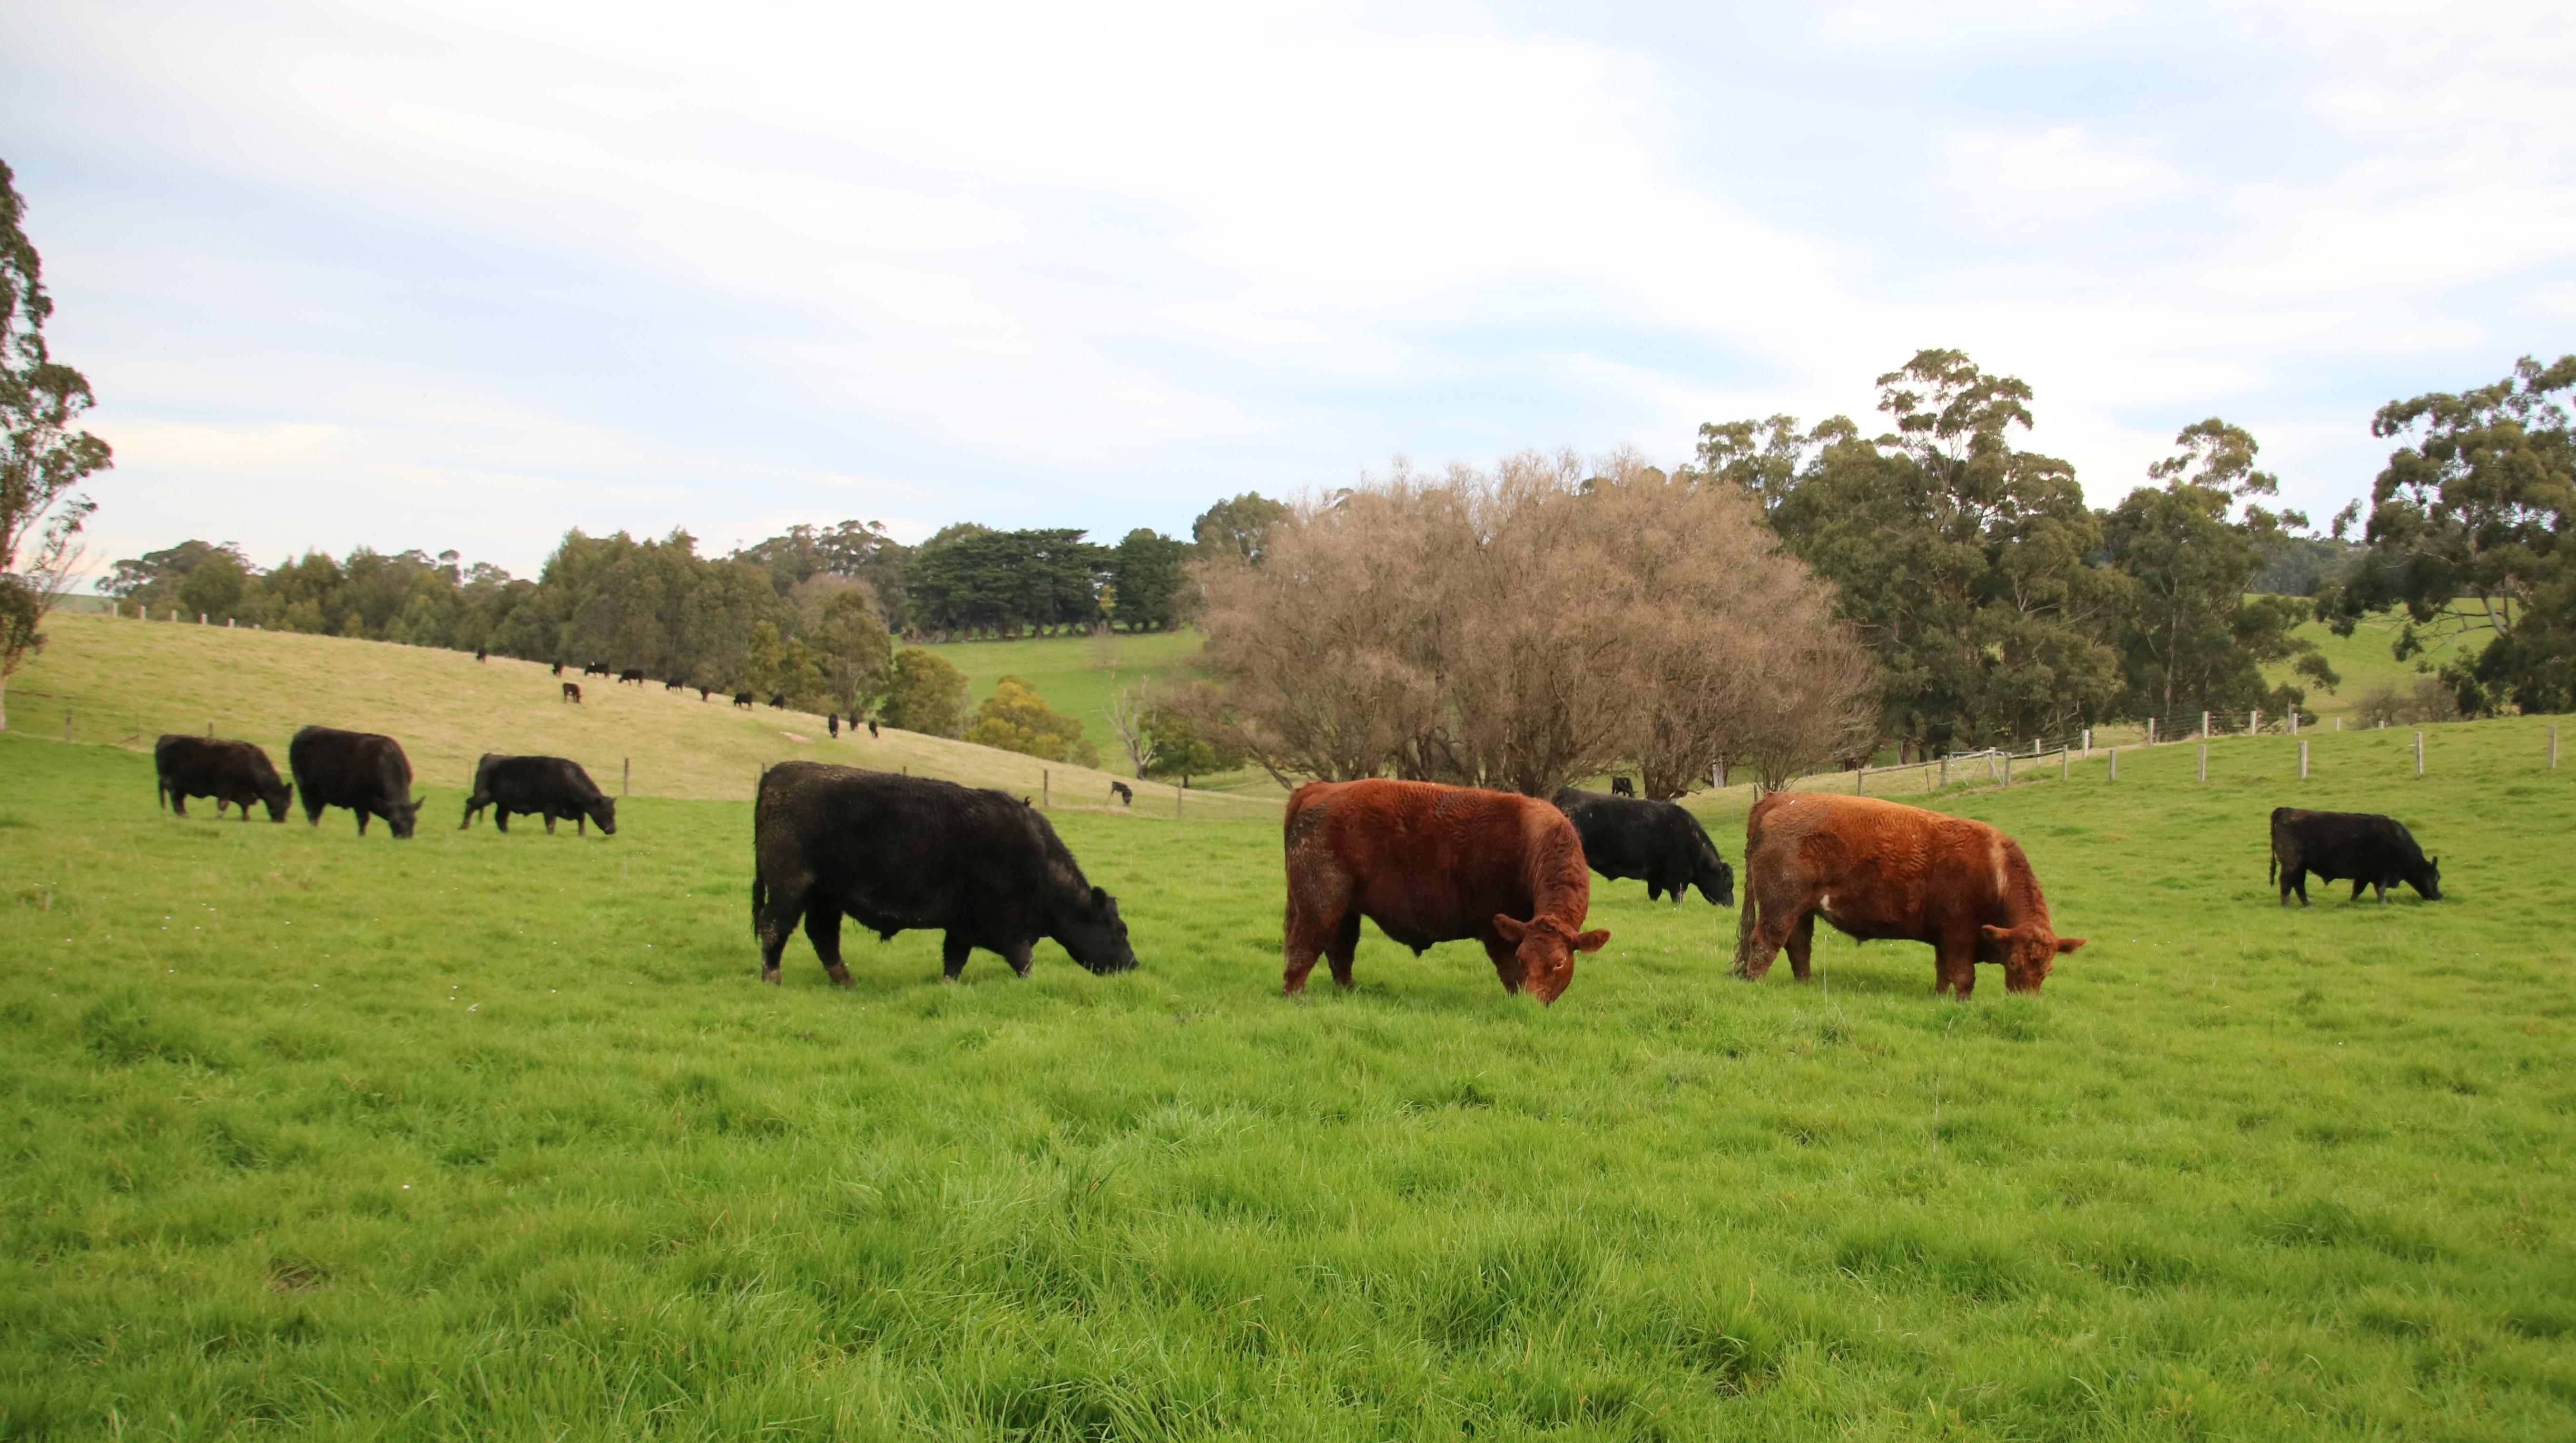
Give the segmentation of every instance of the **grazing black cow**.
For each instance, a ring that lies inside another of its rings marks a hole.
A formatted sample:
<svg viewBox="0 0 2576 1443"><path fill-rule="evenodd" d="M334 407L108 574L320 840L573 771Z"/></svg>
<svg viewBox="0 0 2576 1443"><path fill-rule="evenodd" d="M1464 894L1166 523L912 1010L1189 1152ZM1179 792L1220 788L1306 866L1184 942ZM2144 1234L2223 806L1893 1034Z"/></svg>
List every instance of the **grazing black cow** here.
<svg viewBox="0 0 2576 1443"><path fill-rule="evenodd" d="M750 709L755 706L755 694L750 691L740 691L733 696L732 705L737 708Z"/></svg>
<svg viewBox="0 0 2576 1443"><path fill-rule="evenodd" d="M612 675L611 670L607 664L602 662L593 662L584 666L583 676L597 675L605 677Z"/></svg>
<svg viewBox="0 0 2576 1443"><path fill-rule="evenodd" d="M1733 906L1734 875L1697 819L1673 801L1609 797L1564 787L1551 800L1576 825L1589 869L1611 879L1642 879L1648 882L1650 900L1668 894L1677 905L1689 887L1696 885L1709 904Z"/></svg>
<svg viewBox="0 0 2576 1443"><path fill-rule="evenodd" d="M1636 794L1632 779L1626 776L1613 776L1611 783L1611 796L1633 798Z"/></svg>
<svg viewBox="0 0 2576 1443"><path fill-rule="evenodd" d="M832 738L837 739L840 732L840 720L836 711L827 715L827 731Z"/></svg>
<svg viewBox="0 0 2576 1443"><path fill-rule="evenodd" d="M575 819L578 833L586 833L586 824L595 821L606 836L616 835L615 800L606 796L577 763L558 757L485 754L479 759L460 830L471 826L485 806L491 807L496 828L505 834L512 814L541 815L551 836L559 819Z"/></svg>
<svg viewBox="0 0 2576 1443"><path fill-rule="evenodd" d="M2366 885L2374 888L2379 902L2386 904L2388 890L2402 882L2412 886L2424 900L2440 900L2438 857L2427 858L2406 827L2392 818L2377 814L2310 811L2283 807L2271 812L2271 861L2267 876L2277 875L2281 905L2286 906L2294 889L2302 906L2309 905L2305 879L2311 871L2322 881L2352 880L2351 900L2357 901Z"/></svg>
<svg viewBox="0 0 2576 1443"><path fill-rule="evenodd" d="M562 676L565 664L559 660L552 663L551 668L551 675L558 678Z"/></svg>
<svg viewBox="0 0 2576 1443"><path fill-rule="evenodd" d="M700 686L696 688L703 703L709 700L711 693L711 688L704 686Z"/></svg>
<svg viewBox="0 0 2576 1443"><path fill-rule="evenodd" d="M619 673L616 680L618 684L631 683L637 685L640 689L644 686L646 678L642 668L628 668Z"/></svg>
<svg viewBox="0 0 2576 1443"><path fill-rule="evenodd" d="M166 733L157 739L154 751L159 799L179 816L185 817L185 800L191 796L208 796L216 801L219 819L227 802L237 807L242 821L248 821L252 801L265 802L273 822L284 822L294 790L280 780L264 750L251 742Z"/></svg>
<svg viewBox="0 0 2576 1443"><path fill-rule="evenodd" d="M665 683L666 692L677 692L685 690L687 686L686 680L679 678L668 678Z"/></svg>
<svg viewBox="0 0 2576 1443"><path fill-rule="evenodd" d="M475 654L475 660L479 663L483 663L487 661L487 652L485 648L477 647Z"/></svg>
<svg viewBox="0 0 2576 1443"><path fill-rule="evenodd" d="M1017 974L1027 975L1036 939L1051 937L1088 970L1107 975L1138 965L1113 897L1090 884L1043 814L1003 792L815 762L790 761L771 768L761 778L755 812L754 928L761 946L763 981L778 983L781 952L799 920L835 985L850 985L839 947L844 914L887 939L907 929L943 929L943 974L957 980L973 948L998 952Z"/></svg>
<svg viewBox="0 0 2576 1443"><path fill-rule="evenodd" d="M1131 787L1124 782L1113 780L1110 784L1110 791L1119 798L1123 805L1132 805L1133 795Z"/></svg>
<svg viewBox="0 0 2576 1443"><path fill-rule="evenodd" d="M786 699L783 693L773 693L769 702L773 709L784 710L786 706Z"/></svg>
<svg viewBox="0 0 2576 1443"><path fill-rule="evenodd" d="M572 682L565 682L561 684L562 699L567 702L578 704L582 701L581 687L577 684Z"/></svg>
<svg viewBox="0 0 2576 1443"><path fill-rule="evenodd" d="M879 723L875 718L871 717L867 723L869 734L873 740L880 736Z"/></svg>
<svg viewBox="0 0 2576 1443"><path fill-rule="evenodd" d="M290 739L290 768L310 823L317 826L321 811L330 806L347 807L356 813L358 833L364 836L370 815L384 818L397 839L410 838L422 799L411 797L412 770L398 742L391 737L307 725Z"/></svg>

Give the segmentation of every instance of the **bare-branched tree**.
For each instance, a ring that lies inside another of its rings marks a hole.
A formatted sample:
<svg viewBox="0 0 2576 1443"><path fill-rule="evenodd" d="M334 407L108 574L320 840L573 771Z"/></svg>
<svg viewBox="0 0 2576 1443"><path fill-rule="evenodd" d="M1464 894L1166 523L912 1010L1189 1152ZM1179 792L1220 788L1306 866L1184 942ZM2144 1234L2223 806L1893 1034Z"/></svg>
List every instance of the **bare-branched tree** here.
<svg viewBox="0 0 2576 1443"><path fill-rule="evenodd" d="M1144 778L1155 758L1157 742L1147 724L1151 707L1148 681L1140 679L1125 686L1113 688L1104 711L1138 779Z"/></svg>
<svg viewBox="0 0 2576 1443"><path fill-rule="evenodd" d="M1853 744L1853 701L1870 680L1866 659L1830 616L1830 596L1771 537L1738 489L1673 478L1624 452L1585 468L1572 453L1520 453L1484 473L1460 466L1430 478L1405 465L1356 489L1294 506L1272 531L1261 562L1219 556L1200 565L1213 665L1225 682L1240 741L1276 775L1347 779L1387 773L1547 795L1571 779L1623 763L1639 765L1654 795L1679 795L1721 755L1744 758L1761 774L1839 756Z"/></svg>

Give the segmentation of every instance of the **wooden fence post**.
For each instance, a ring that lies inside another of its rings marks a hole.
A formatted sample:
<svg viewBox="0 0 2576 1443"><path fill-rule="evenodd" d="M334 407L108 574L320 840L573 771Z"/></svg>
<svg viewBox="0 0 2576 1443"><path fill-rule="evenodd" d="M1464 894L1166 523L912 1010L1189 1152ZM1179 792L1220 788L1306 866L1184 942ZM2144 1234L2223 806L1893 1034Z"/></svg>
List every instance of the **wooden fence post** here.
<svg viewBox="0 0 2576 1443"><path fill-rule="evenodd" d="M2061 747L2061 781L2069 780L2071 774L2071 749Z"/></svg>
<svg viewBox="0 0 2576 1443"><path fill-rule="evenodd" d="M2210 736L2210 713L2204 709L2201 716L2200 738L2205 742Z"/></svg>
<svg viewBox="0 0 2576 1443"><path fill-rule="evenodd" d="M2198 780L2204 784L2207 779L2208 742L2204 740L2199 744L2198 767Z"/></svg>
<svg viewBox="0 0 2576 1443"><path fill-rule="evenodd" d="M2550 769L2555 770L2558 765L2558 728L2556 724L2551 724L2549 728L2549 739L2548 752Z"/></svg>
<svg viewBox="0 0 2576 1443"><path fill-rule="evenodd" d="M2092 729L2088 727L2083 730L2082 737L2083 754L2089 761L2092 737Z"/></svg>
<svg viewBox="0 0 2576 1443"><path fill-rule="evenodd" d="M2000 751L2002 773L2001 786L2008 788L2011 783L2011 763L2013 755L2010 751Z"/></svg>
<svg viewBox="0 0 2576 1443"><path fill-rule="evenodd" d="M2418 778L2424 775L2424 756L2423 733L2419 730L2414 733L2414 751L2415 773Z"/></svg>
<svg viewBox="0 0 2576 1443"><path fill-rule="evenodd" d="M1946 788L1948 778L1949 764L1949 758L1946 752L1939 762L1939 786Z"/></svg>
<svg viewBox="0 0 2576 1443"><path fill-rule="evenodd" d="M2118 748L2114 746L2108 749L2108 780L2116 782L2117 778L2117 768Z"/></svg>
<svg viewBox="0 0 2576 1443"><path fill-rule="evenodd" d="M1051 807L1051 773L1050 769L1042 768L1042 784L1041 807Z"/></svg>
<svg viewBox="0 0 2576 1443"><path fill-rule="evenodd" d="M1865 769L1855 768L1855 795L1865 795Z"/></svg>
<svg viewBox="0 0 2576 1443"><path fill-rule="evenodd" d="M631 781L631 758L622 758L621 765L621 799L629 794Z"/></svg>
<svg viewBox="0 0 2576 1443"><path fill-rule="evenodd" d="M2301 739L2298 744L2299 760L2299 778L2304 781L2308 778L2310 761L2309 742L2305 739Z"/></svg>
<svg viewBox="0 0 2576 1443"><path fill-rule="evenodd" d="M2150 746L2156 744L2157 736L2157 718L2151 716L2147 720L2145 743Z"/></svg>

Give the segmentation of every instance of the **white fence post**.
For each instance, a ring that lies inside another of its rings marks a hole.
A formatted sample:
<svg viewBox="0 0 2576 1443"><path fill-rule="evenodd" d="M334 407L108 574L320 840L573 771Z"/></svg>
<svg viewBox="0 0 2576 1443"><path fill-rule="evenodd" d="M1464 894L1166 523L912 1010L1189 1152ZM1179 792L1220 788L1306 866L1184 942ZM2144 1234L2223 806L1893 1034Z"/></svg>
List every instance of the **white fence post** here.
<svg viewBox="0 0 2576 1443"><path fill-rule="evenodd" d="M2082 737L2082 744L2084 757L2089 760L2092 737L2092 729L2088 727L2083 730Z"/></svg>
<svg viewBox="0 0 2576 1443"><path fill-rule="evenodd" d="M2414 733L2414 749L2415 773L2418 778L2424 775L2424 756L2423 733L2419 730Z"/></svg>
<svg viewBox="0 0 2576 1443"><path fill-rule="evenodd" d="M2150 746L2156 744L2157 734L2157 718L2152 716L2147 719L2146 734L2146 744Z"/></svg>
<svg viewBox="0 0 2576 1443"><path fill-rule="evenodd" d="M2117 778L2117 768L2118 748L2114 746L2108 749L2108 780L2116 782Z"/></svg>
<svg viewBox="0 0 2576 1443"><path fill-rule="evenodd" d="M2200 737L2202 741L2206 742L2210 734L2210 713L2204 709L2201 715Z"/></svg>
<svg viewBox="0 0 2576 1443"><path fill-rule="evenodd" d="M2309 741L2301 739L2298 746L2299 762L2299 776L2302 781L2306 780L2309 775L2310 760Z"/></svg>
<svg viewBox="0 0 2576 1443"><path fill-rule="evenodd" d="M2248 736L2260 734L2260 709L2254 709L2249 712L2249 719Z"/></svg>
<svg viewBox="0 0 2576 1443"><path fill-rule="evenodd" d="M2207 779L2208 742L2204 740L2199 744L2198 767L2198 780L2204 784Z"/></svg>
<svg viewBox="0 0 2576 1443"><path fill-rule="evenodd" d="M2556 724L2552 724L2549 728L2549 743L2548 752L2550 769L2555 770L2558 765L2558 728Z"/></svg>
<svg viewBox="0 0 2576 1443"><path fill-rule="evenodd" d="M2001 784L2008 789L2011 783L2011 763L2013 755L2010 751L2000 751L2002 773Z"/></svg>

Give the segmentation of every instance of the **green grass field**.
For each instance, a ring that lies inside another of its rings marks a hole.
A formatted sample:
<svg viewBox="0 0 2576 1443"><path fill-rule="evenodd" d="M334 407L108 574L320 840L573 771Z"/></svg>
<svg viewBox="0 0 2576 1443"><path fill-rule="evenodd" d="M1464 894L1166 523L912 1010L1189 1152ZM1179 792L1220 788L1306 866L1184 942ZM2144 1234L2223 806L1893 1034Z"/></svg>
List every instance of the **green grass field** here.
<svg viewBox="0 0 2576 1443"><path fill-rule="evenodd" d="M1277 825L1064 811L1055 821L1095 881L1119 893L1143 968L1102 980L1045 944L1027 982L984 954L944 987L931 934L854 947L855 989L831 990L799 938L783 988L762 988L748 922L748 803L636 797L615 839L451 829L456 790L435 785L418 839L156 814L148 757L115 746L0 738L0 1437L729 1438L751 1437L1252 1438L2562 1439L2576 1435L2576 1081L2568 1075L2576 770L2548 772L2536 719L2433 729L2420 782L2399 732L2318 736L2306 784L2281 738L2222 740L2203 786L2183 745L1939 803L1998 822L2027 846L2065 932L2094 938L2036 997L1933 998L1928 948L1820 942L1817 983L1727 977L1735 913L1602 883L1592 917L1614 935L1553 1009L1503 996L1473 943L1416 956L1369 933L1354 994L1280 1000ZM2283 801L2394 812L2441 856L2449 901L2280 910L2264 883L2265 811ZM1722 850L1741 860L1741 793L1703 799Z"/></svg>

